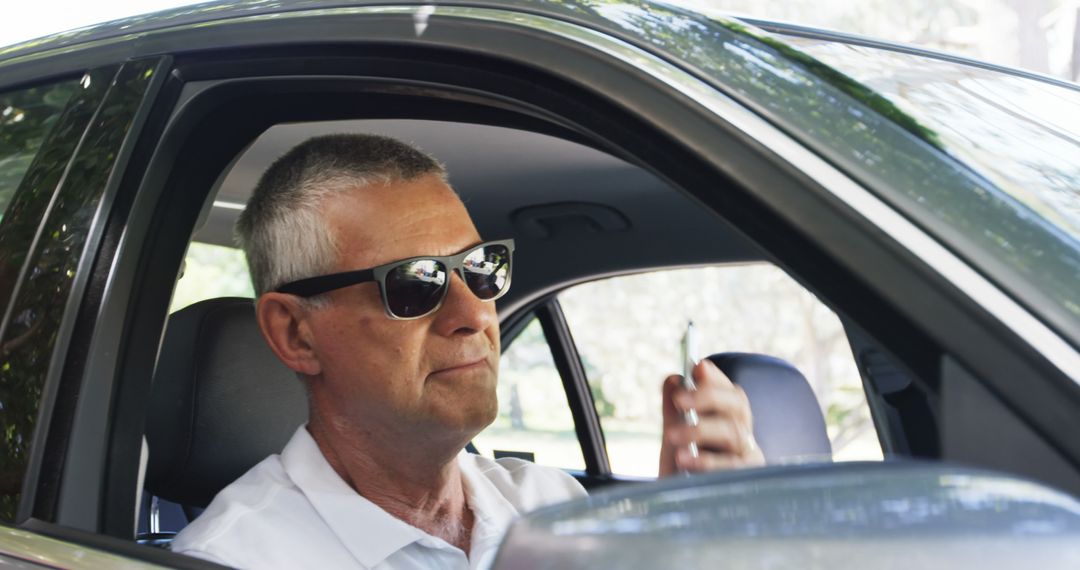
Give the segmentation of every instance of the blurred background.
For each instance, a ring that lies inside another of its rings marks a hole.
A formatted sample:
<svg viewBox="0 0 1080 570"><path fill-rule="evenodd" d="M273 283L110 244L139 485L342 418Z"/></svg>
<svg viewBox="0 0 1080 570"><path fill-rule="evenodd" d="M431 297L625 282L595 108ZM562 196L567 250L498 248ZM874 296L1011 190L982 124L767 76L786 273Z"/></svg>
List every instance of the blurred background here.
<svg viewBox="0 0 1080 570"><path fill-rule="evenodd" d="M955 53L990 62L1046 74L1072 81L1080 79L1080 0L789 0L766 2L759 0L667 0L672 4L689 7L706 13L739 15L792 22ZM0 47L62 31L129 16L190 4L182 0L101 0L89 2L71 0L26 2L13 0L6 4L0 23Z"/></svg>

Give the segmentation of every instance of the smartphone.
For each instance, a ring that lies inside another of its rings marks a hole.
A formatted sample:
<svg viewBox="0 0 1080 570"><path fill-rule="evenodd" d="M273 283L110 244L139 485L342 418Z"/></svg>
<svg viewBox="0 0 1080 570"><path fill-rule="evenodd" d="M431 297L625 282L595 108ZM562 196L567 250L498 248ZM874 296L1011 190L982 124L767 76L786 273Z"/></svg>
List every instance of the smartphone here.
<svg viewBox="0 0 1080 570"><path fill-rule="evenodd" d="M698 357L698 348L696 331L693 322L689 320L681 342L681 348L683 363L683 388L689 391L696 391L697 387L693 377L693 370L697 363ZM684 419L688 425L695 426L699 424L699 418L695 408L684 411ZM695 441L691 441L688 446L691 457L698 457L698 448Z"/></svg>
<svg viewBox="0 0 1080 570"><path fill-rule="evenodd" d="M688 321L681 343L681 350L683 362L683 380L684 388L691 391L696 390L696 385L692 376L692 372L697 363L697 339L696 330L693 321Z"/></svg>

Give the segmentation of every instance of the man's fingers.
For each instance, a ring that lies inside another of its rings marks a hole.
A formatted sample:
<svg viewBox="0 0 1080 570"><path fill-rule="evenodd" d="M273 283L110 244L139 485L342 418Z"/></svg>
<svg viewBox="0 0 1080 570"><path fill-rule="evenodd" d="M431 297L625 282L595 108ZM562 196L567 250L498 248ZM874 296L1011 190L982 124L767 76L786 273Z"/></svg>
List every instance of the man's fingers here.
<svg viewBox="0 0 1080 570"><path fill-rule="evenodd" d="M683 388L681 375L671 375L665 379L663 387L664 437L661 453L661 474L670 474L682 471L696 472L717 469L727 469L765 464L764 454L753 439L752 428L753 423L749 401L743 389L733 384L712 362L701 362L694 370L698 389L691 391ZM686 410L694 410L699 422L690 426L683 415ZM697 458L690 451L691 442L698 449Z"/></svg>
<svg viewBox="0 0 1080 570"><path fill-rule="evenodd" d="M751 412L749 401L741 387L735 386L728 388L722 388L714 385L694 391L677 390L672 394L675 407L680 411L695 409L699 416L719 416L728 417L751 424Z"/></svg>
<svg viewBox="0 0 1080 570"><path fill-rule="evenodd" d="M721 387L732 387L733 383L724 372L719 369L712 361L707 358L703 358L693 369L693 377L699 389L705 385L713 385Z"/></svg>
<svg viewBox="0 0 1080 570"><path fill-rule="evenodd" d="M682 414L682 410L675 401L677 395L681 390L681 383L682 377L679 375L670 375L664 380L662 388L662 412L665 424L676 421Z"/></svg>
<svg viewBox="0 0 1080 570"><path fill-rule="evenodd" d="M678 452L676 456L676 464L680 470L692 472L700 472L723 469L732 469L745 466L747 463L743 458L735 454L706 452L700 452L696 457L687 450L683 449Z"/></svg>
<svg viewBox="0 0 1080 570"><path fill-rule="evenodd" d="M720 418L705 418L696 426L673 426L667 430L666 436L669 443L677 447L687 447L692 441L700 450L726 453L743 454L753 451L756 447L750 426L742 423Z"/></svg>
<svg viewBox="0 0 1080 570"><path fill-rule="evenodd" d="M665 378L663 385L663 393L666 397L671 394L676 390L681 387L682 376L677 374L672 374Z"/></svg>
<svg viewBox="0 0 1080 570"><path fill-rule="evenodd" d="M672 396L676 407L681 411L693 408L701 415L719 414L745 420L750 420L750 410L749 401L741 387L734 384L711 360L703 359L693 369L697 391L674 390ZM676 382L673 386L678 387L680 383ZM669 382L674 377L669 377ZM682 378L676 375L676 379Z"/></svg>

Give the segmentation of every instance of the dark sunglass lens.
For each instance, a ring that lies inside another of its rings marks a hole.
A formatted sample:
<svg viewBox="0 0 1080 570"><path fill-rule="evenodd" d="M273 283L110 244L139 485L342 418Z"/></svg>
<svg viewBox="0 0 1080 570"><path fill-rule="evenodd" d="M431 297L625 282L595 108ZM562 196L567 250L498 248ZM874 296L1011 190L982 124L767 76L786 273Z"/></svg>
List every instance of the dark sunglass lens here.
<svg viewBox="0 0 1080 570"><path fill-rule="evenodd" d="M419 260L401 264L389 272L385 279L386 302L391 312L396 316L406 318L422 316L437 307L445 293L448 278L446 267L440 262L433 260Z"/></svg>
<svg viewBox="0 0 1080 570"><path fill-rule="evenodd" d="M510 276L510 253L508 247L501 245L490 245L476 249L464 259L463 265L465 281L474 294L481 299L492 299L504 292L508 284Z"/></svg>

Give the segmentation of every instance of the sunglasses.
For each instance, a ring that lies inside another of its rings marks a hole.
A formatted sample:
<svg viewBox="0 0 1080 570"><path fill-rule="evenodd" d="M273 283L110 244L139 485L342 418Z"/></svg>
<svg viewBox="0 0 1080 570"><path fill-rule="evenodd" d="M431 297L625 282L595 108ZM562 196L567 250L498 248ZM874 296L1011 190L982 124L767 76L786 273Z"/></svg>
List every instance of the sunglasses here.
<svg viewBox="0 0 1080 570"><path fill-rule="evenodd" d="M472 293L483 301L493 301L507 292L511 279L511 259L514 246L514 239L483 242L451 256L424 256L395 261L372 268L331 274L297 280L278 287L275 291L307 298L356 284L373 281L378 283L385 311L392 320L408 320L420 318L435 312L441 307L449 288L451 272L457 272Z"/></svg>

